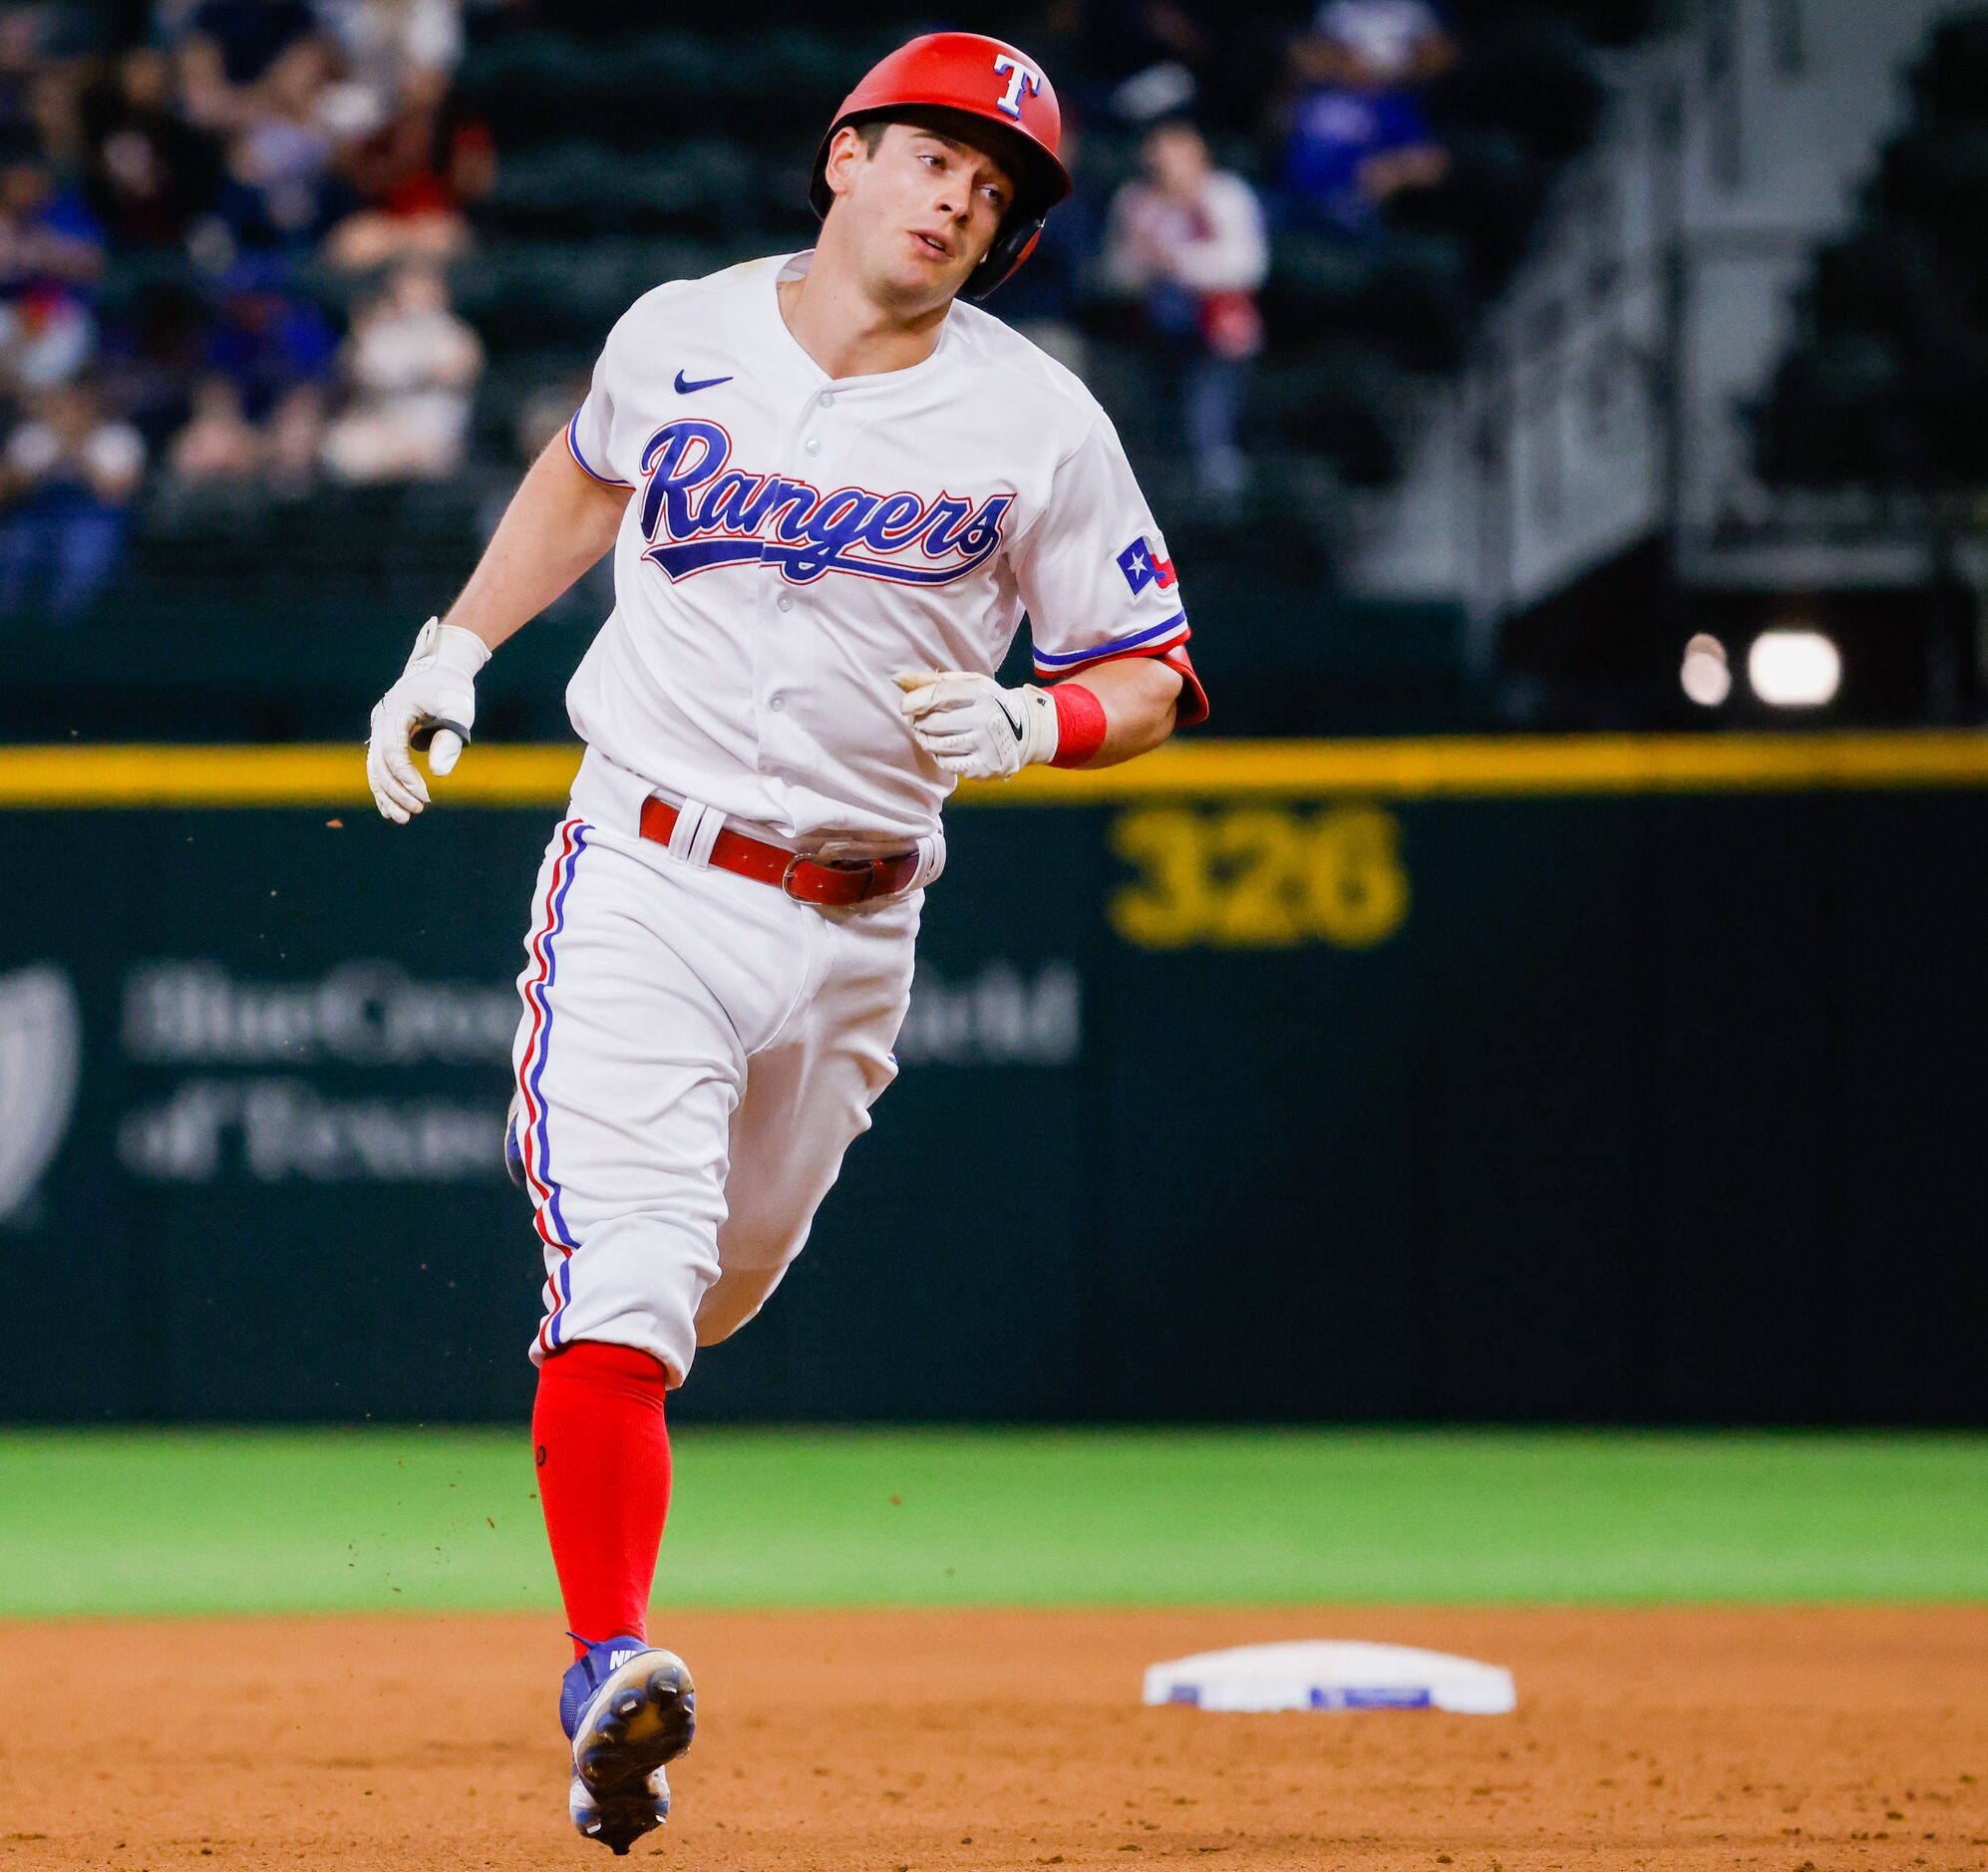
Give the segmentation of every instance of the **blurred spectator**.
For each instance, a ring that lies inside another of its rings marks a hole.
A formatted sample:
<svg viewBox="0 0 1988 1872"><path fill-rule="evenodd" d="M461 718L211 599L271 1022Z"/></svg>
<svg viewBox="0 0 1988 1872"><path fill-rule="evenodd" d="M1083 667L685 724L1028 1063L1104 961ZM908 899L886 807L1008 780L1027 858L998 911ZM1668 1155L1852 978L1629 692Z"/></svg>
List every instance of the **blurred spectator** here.
<svg viewBox="0 0 1988 1872"><path fill-rule="evenodd" d="M45 394L36 417L15 431L0 453L0 615L41 614L59 622L72 622L90 608L117 566L131 504L143 474L146 449L136 429L104 419L95 390L76 384Z"/></svg>
<svg viewBox="0 0 1988 1872"><path fill-rule="evenodd" d="M446 476L460 468L475 386L483 368L483 348L474 330L450 309L442 276L433 266L410 263L397 271L387 289L357 316L343 354L345 376L352 393L351 407L331 425L323 444L325 465L342 479L362 481Z"/></svg>
<svg viewBox="0 0 1988 1872"><path fill-rule="evenodd" d="M410 83L438 100L445 92L465 49L461 0L318 0L318 11L341 53L345 84L356 94L350 121L360 135L384 125L399 110Z"/></svg>
<svg viewBox="0 0 1988 1872"><path fill-rule="evenodd" d="M246 418L237 386L225 377L210 376L202 379L194 389L189 420L173 439L168 456L170 469L177 479L188 482L249 480L261 471L267 453L264 440Z"/></svg>
<svg viewBox="0 0 1988 1872"><path fill-rule="evenodd" d="M272 408L265 429L265 473L272 488L287 494L306 489L316 476L323 446L325 397L317 386L301 386L282 396Z"/></svg>
<svg viewBox="0 0 1988 1872"><path fill-rule="evenodd" d="M1298 100L1281 175L1287 218L1297 225L1315 225L1354 235L1374 227L1383 203L1407 188L1434 186L1449 172L1449 154L1437 143L1417 103L1406 94L1330 88L1313 89Z"/></svg>
<svg viewBox="0 0 1988 1872"><path fill-rule="evenodd" d="M30 121L29 98L36 74L43 68L42 23L32 9L25 7L10 7L0 12L0 126L18 130Z"/></svg>
<svg viewBox="0 0 1988 1872"><path fill-rule="evenodd" d="M254 90L229 149L216 210L239 246L250 248L293 247L317 240L344 208L345 191L329 172L337 141L321 109L330 87L330 54L325 42L311 39L298 42L272 66Z"/></svg>
<svg viewBox="0 0 1988 1872"><path fill-rule="evenodd" d="M322 440L325 393L337 352L337 334L317 308L286 293L273 261L243 261L232 276L206 343L205 368L230 382L245 418L266 434L268 450L266 470L286 486L305 482L314 473Z"/></svg>
<svg viewBox="0 0 1988 1872"><path fill-rule="evenodd" d="M219 175L220 146L215 138L188 125L171 109L171 69L164 54L151 47L125 53L111 77L84 96L82 109L89 202L116 245L143 248L174 247L183 241L193 219L211 203Z"/></svg>
<svg viewBox="0 0 1988 1872"><path fill-rule="evenodd" d="M317 20L306 0L202 0L189 17L180 47L181 83L186 106L195 123L228 132L248 122L257 109L257 90L280 62L318 38Z"/></svg>
<svg viewBox="0 0 1988 1872"><path fill-rule="evenodd" d="M1302 88L1294 106L1282 171L1288 220L1347 233L1364 232L1374 226L1380 206L1403 188L1435 185L1448 171L1448 158L1412 93L1453 66L1458 53L1443 16L1429 0L1320 0L1309 29L1291 43L1289 65Z"/></svg>
<svg viewBox="0 0 1988 1872"><path fill-rule="evenodd" d="M1120 288L1141 298L1148 326L1162 348L1160 398L1193 459L1203 493L1224 501L1241 492L1246 467L1235 441L1251 360L1262 347L1263 328L1253 295L1267 272L1267 248L1258 199L1242 177L1214 167L1205 141L1193 126L1177 121L1156 127L1141 146L1144 178L1126 183L1113 203L1106 250L1106 269Z"/></svg>
<svg viewBox="0 0 1988 1872"><path fill-rule="evenodd" d="M75 69L68 66L48 66L36 74L27 94L27 120L39 153L51 171L65 183L79 179L84 166L85 151L79 105L79 85Z"/></svg>
<svg viewBox="0 0 1988 1872"><path fill-rule="evenodd" d="M306 301L292 297L284 288L280 271L272 262L245 261L229 276L208 341L206 365L234 383L250 419L260 420L282 398L297 387L322 385L329 378L338 336L322 314Z"/></svg>
<svg viewBox="0 0 1988 1872"><path fill-rule="evenodd" d="M470 236L462 205L488 192L495 178L494 149L488 131L479 124L449 120L445 112L447 77L441 71L425 68L408 73L396 112L385 126L346 153L343 169L364 204L333 229L326 248L333 264L352 271L368 271L401 258L452 259L467 249Z"/></svg>
<svg viewBox="0 0 1988 1872"><path fill-rule="evenodd" d="M1291 50L1292 65L1300 80L1309 85L1374 94L1404 90L1424 85L1448 70L1456 62L1457 48L1441 13L1427 0L1321 0L1309 32L1296 39Z"/></svg>
<svg viewBox="0 0 1988 1872"><path fill-rule="evenodd" d="M77 190L58 191L50 171L37 159L16 157L0 168L0 377L25 389L42 389L67 381L89 358L96 338L87 292L101 276L105 258L102 233Z"/></svg>

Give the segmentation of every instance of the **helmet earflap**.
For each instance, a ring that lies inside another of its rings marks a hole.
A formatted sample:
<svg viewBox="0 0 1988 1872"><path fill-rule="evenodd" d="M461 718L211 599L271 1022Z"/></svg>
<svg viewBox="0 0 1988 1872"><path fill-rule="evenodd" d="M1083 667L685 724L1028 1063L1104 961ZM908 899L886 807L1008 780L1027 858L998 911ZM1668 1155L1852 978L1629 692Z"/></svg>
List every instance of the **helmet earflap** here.
<svg viewBox="0 0 1988 1872"><path fill-rule="evenodd" d="M987 254L969 277L963 291L964 296L977 301L985 298L999 287L1023 262L1033 250L1045 226L1046 214L1037 214L1032 217L1016 217L998 233Z"/></svg>

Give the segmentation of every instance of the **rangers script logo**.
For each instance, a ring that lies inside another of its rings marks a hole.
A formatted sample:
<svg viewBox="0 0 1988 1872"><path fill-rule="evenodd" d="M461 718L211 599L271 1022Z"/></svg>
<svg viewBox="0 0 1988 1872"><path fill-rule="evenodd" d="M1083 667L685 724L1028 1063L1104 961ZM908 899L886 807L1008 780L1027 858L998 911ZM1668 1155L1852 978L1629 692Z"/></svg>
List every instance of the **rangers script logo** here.
<svg viewBox="0 0 1988 1872"><path fill-rule="evenodd" d="M75 993L65 973L42 965L0 977L0 1222L22 1210L63 1140L73 1111L80 1074L81 1026Z"/></svg>
<svg viewBox="0 0 1988 1872"><path fill-rule="evenodd" d="M727 468L733 441L717 422L683 419L658 428L642 452L642 530L652 543L644 556L674 581L717 567L761 562L779 565L790 582L810 583L832 571L898 583L935 587L958 579L985 561L1000 544L1002 520L1016 498L1011 493L975 501L943 492L931 501L911 492L879 493L849 485L824 493L806 480Z"/></svg>

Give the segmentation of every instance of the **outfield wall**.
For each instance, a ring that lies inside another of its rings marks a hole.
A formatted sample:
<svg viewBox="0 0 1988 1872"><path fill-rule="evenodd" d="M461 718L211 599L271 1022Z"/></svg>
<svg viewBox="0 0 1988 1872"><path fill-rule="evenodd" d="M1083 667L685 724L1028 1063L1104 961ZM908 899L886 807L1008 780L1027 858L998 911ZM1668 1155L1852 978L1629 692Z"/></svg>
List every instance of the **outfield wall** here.
<svg viewBox="0 0 1988 1872"><path fill-rule="evenodd" d="M1105 776L1038 775L965 794L951 817L952 869L931 895L903 1066L795 1273L760 1322L701 1362L683 1408L704 1417L1449 1419L1988 1422L1976 1073L1988 1047L1988 745L1960 735L1198 746ZM568 749L483 747L470 757L441 809L406 831L373 815L354 749L0 750L0 852L16 903L0 941L0 1243L15 1295L0 1419L482 1419L523 1409L539 1273L524 1208L497 1161L526 894L573 758Z"/></svg>

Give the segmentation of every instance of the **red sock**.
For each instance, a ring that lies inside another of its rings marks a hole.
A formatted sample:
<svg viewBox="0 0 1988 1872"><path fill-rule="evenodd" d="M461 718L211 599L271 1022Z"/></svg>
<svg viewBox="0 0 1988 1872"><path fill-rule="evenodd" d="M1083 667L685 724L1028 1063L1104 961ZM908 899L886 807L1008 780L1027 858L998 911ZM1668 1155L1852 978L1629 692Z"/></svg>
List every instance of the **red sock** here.
<svg viewBox="0 0 1988 1872"><path fill-rule="evenodd" d="M669 1503L671 1469L665 1414L665 1369L647 1353L623 1346L581 1341L550 1357L540 1366L532 1425L540 1500L570 1632L590 1644L625 1635L646 1640L646 1613Z"/></svg>

